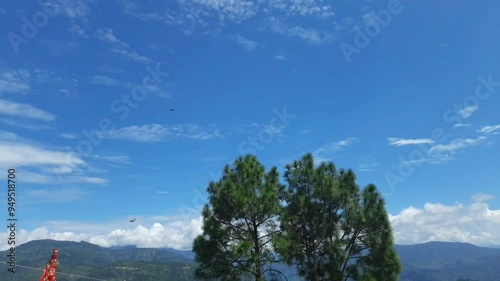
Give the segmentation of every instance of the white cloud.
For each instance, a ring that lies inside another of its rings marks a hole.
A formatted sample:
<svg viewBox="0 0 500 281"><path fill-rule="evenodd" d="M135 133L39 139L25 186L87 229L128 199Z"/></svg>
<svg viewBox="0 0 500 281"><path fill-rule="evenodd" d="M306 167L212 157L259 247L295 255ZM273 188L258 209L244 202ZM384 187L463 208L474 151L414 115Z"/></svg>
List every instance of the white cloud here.
<svg viewBox="0 0 500 281"><path fill-rule="evenodd" d="M77 23L74 23L70 26L69 31L70 33L74 34L83 38L87 39L89 38L89 34L88 36L87 33L84 27L81 25Z"/></svg>
<svg viewBox="0 0 500 281"><path fill-rule="evenodd" d="M378 167L379 165L379 163L377 163L375 158L371 155L368 155L361 160L358 166L358 170L362 172L365 172L372 171Z"/></svg>
<svg viewBox="0 0 500 281"><path fill-rule="evenodd" d="M58 85L56 86L72 87L76 86L78 82L78 79L74 78L66 77L58 74L52 71L47 70L43 69L35 69L30 71L32 78L33 81L41 84Z"/></svg>
<svg viewBox="0 0 500 281"><path fill-rule="evenodd" d="M70 22L70 26L69 31L74 34L80 36L84 38L88 38L86 30L89 22L88 17L92 11L88 4L96 4L96 0L74 0L72 1L65 1L65 3L60 4L55 1L46 1L41 5L52 7L51 9L59 11L55 16L59 16L68 18Z"/></svg>
<svg viewBox="0 0 500 281"><path fill-rule="evenodd" d="M377 14L373 11L369 11L371 12L365 13L362 17L363 23L366 25L373 25L378 23L377 18Z"/></svg>
<svg viewBox="0 0 500 281"><path fill-rule="evenodd" d="M264 133L268 135L274 137L272 138L276 140L279 142L283 142L285 137L284 132L286 127L284 126L278 128L271 125L263 125L265 126L261 126L262 130L262 133Z"/></svg>
<svg viewBox="0 0 500 281"><path fill-rule="evenodd" d="M474 194L471 199L472 199L473 202L481 202L481 203L495 199L495 197L493 195L481 193L476 193L478 194Z"/></svg>
<svg viewBox="0 0 500 281"><path fill-rule="evenodd" d="M458 113L465 119L469 118L473 113L479 109L479 107L477 106L467 106L467 107L460 109Z"/></svg>
<svg viewBox="0 0 500 281"><path fill-rule="evenodd" d="M0 99L0 114L8 115L12 116L29 118L41 120L46 121L52 121L56 119L54 115L46 111L39 109L28 104L18 103Z"/></svg>
<svg viewBox="0 0 500 281"><path fill-rule="evenodd" d="M454 140L447 144L439 144L434 146L430 148L429 153L446 153L446 152L450 153L467 148L467 147L474 146L484 143L487 137L481 136L475 139L458 139Z"/></svg>
<svg viewBox="0 0 500 281"><path fill-rule="evenodd" d="M24 94L35 91L31 86L32 83L47 84L57 88L52 91L60 91L64 90L69 91L75 91L78 83L78 79L61 76L52 71L41 69L32 69L34 70L20 69L16 70L5 67L0 67L0 96L3 94Z"/></svg>
<svg viewBox="0 0 500 281"><path fill-rule="evenodd" d="M282 13L285 13L289 16L310 16L327 19L335 15L331 6L320 0L318 1L314 0L304 1L275 0L274 0L269 0L268 3L269 7Z"/></svg>
<svg viewBox="0 0 500 281"><path fill-rule="evenodd" d="M249 51L252 51L259 47L259 43L255 41L251 40L240 35L236 35L232 37L236 42L244 48Z"/></svg>
<svg viewBox="0 0 500 281"><path fill-rule="evenodd" d="M80 158L67 152L49 150L34 146L29 144L25 144L14 142L0 141L0 153L2 156L3 163L7 163L12 166L19 167L26 167L44 165L48 165L60 167L75 167L86 163Z"/></svg>
<svg viewBox="0 0 500 281"><path fill-rule="evenodd" d="M191 249L193 240L197 235L201 233L202 219L200 216L187 217L188 216L168 216L170 217L156 216L158 217L145 218L137 217L136 223L131 223L125 217L122 221L108 222L101 224L87 224L71 221L49 221L41 224L45 226L29 231L22 229L17 230L16 243L21 244L34 240L45 239L51 239L65 241L86 241L104 247L132 245L139 247L149 247L153 248L166 247L181 250L186 250ZM0 232L0 238L7 239L7 232ZM1 245L0 250L7 249L6 245Z"/></svg>
<svg viewBox="0 0 500 281"><path fill-rule="evenodd" d="M193 1L179 1L175 4L167 5L159 11L146 11L129 2L124 5L125 12L131 16L146 21L158 22L163 24L180 26L186 34L191 35L197 27L211 30L203 33L208 34L220 33L222 28L230 24L242 24L251 20L256 21L258 25L266 24L271 31L284 35L301 39L312 45L316 45L333 42L334 36L329 32L323 32L312 29L306 29L295 25L288 26L280 22L292 17L295 23L299 20L308 19L328 23L334 15L332 7L323 0L292 1L286 0L253 1L247 0L219 0L213 1L195 0ZM275 15L269 20L269 15Z"/></svg>
<svg viewBox="0 0 500 281"><path fill-rule="evenodd" d="M121 85L119 81L115 79L108 76L93 76L90 81L90 83L99 85L112 86L117 86Z"/></svg>
<svg viewBox="0 0 500 281"><path fill-rule="evenodd" d="M91 166L79 156L61 149L60 150L49 148L38 143L24 139L10 132L0 131L0 155L2 155L2 160L0 164L0 168L6 168L15 167L19 170L20 180L27 183L53 184L58 183L75 183L102 184L108 181L101 178L86 176L83 170Z"/></svg>
<svg viewBox="0 0 500 281"><path fill-rule="evenodd" d="M29 122L21 120L17 120L8 118L1 118L0 121L4 124L14 127L17 127L36 131L39 130L54 130L55 128L51 126L43 124L36 124Z"/></svg>
<svg viewBox="0 0 500 281"><path fill-rule="evenodd" d="M333 42L335 40L335 36L329 32L323 32L313 28L304 28L297 25L291 26L287 25L277 18L275 17L270 17L266 23L265 26L267 29L273 32L290 37L298 38L304 41L310 45L316 46L325 44Z"/></svg>
<svg viewBox="0 0 500 281"><path fill-rule="evenodd" d="M0 141L5 140L16 141L22 139L19 136L14 133L9 132L1 130L0 131Z"/></svg>
<svg viewBox="0 0 500 281"><path fill-rule="evenodd" d="M394 231L395 242L399 244L410 244L434 241L466 242L478 245L496 245L500 244L500 233L497 231L500 227L500 210L493 210L482 200L476 201L468 205L458 203L451 205L445 205L437 203L427 203L421 208L408 207L396 215L391 215L390 218ZM475 199L481 197L485 198L485 196L475 196Z"/></svg>
<svg viewBox="0 0 500 281"><path fill-rule="evenodd" d="M192 22L200 24L211 18L216 19L220 22L227 22L240 23L249 19L257 15L259 8L253 1L247 0L222 0L210 1L197 0L193 1L179 1L181 12L177 17L182 18L192 19ZM169 13L171 17L175 15L174 13ZM178 18L176 22L180 22Z"/></svg>
<svg viewBox="0 0 500 281"><path fill-rule="evenodd" d="M254 135L260 132L264 133L268 135L278 142L283 143L285 138L285 136L284 132L286 128L285 126L277 127L271 126L273 125L267 124L252 123L250 124L240 125L235 128L236 132L248 135Z"/></svg>
<svg viewBox="0 0 500 281"><path fill-rule="evenodd" d="M462 127L469 127L472 125L470 124L463 124L457 123L459 124L454 124L453 127L454 129Z"/></svg>
<svg viewBox="0 0 500 281"><path fill-rule="evenodd" d="M61 137L67 139L77 139L78 137L78 135L77 134L73 134L63 133L58 135Z"/></svg>
<svg viewBox="0 0 500 281"><path fill-rule="evenodd" d="M190 215L155 216L150 217L130 216L138 219L139 225L130 223L126 217L121 220L102 223L84 223L72 221L49 221L41 223L42 227L31 230L19 229L16 237L19 244L38 239L50 239L70 241L85 241L105 247L116 246L135 245L139 247L150 247L154 248L167 247L182 250L191 249L193 239L202 232L202 217L194 213ZM394 232L395 244L413 244L434 241L466 242L482 246L500 245L500 210L491 209L484 201L474 201L470 204L456 203L452 205L446 205L438 203L427 203L419 209L411 206L402 210L399 214L389 216ZM0 239L7 239L8 232L0 232ZM4 244L0 250L4 250L8 247Z"/></svg>
<svg viewBox="0 0 500 281"><path fill-rule="evenodd" d="M280 55L275 55L273 58L277 60L286 60L288 59L284 56Z"/></svg>
<svg viewBox="0 0 500 281"><path fill-rule="evenodd" d="M38 41L42 46L46 48L47 52L52 56L60 56L64 54L78 46L79 45L75 42L65 42L48 39L42 39Z"/></svg>
<svg viewBox="0 0 500 281"><path fill-rule="evenodd" d="M50 4L59 6L60 10L61 11L62 11L61 15L63 15L69 18L84 18L91 14L91 10L89 6L86 4L91 3L95 3L95 1L93 0L73 0L75 1L67 2L68 3L58 5L51 1L52 2L47 2L46 5Z"/></svg>
<svg viewBox="0 0 500 281"><path fill-rule="evenodd" d="M316 163L331 161L331 157L337 152L341 151L352 144L357 141L359 141L359 139L354 137L352 137L339 141L334 141L327 143L315 151L313 152L313 156Z"/></svg>
<svg viewBox="0 0 500 281"><path fill-rule="evenodd" d="M434 142L433 140L425 138L417 139L412 139L392 138L388 138L389 145L400 146L412 145L427 144L433 144Z"/></svg>
<svg viewBox="0 0 500 281"><path fill-rule="evenodd" d="M496 125L492 126L483 126L477 131L481 133L488 134L492 133L495 134L499 134L496 131L500 130L500 125Z"/></svg>
<svg viewBox="0 0 500 281"><path fill-rule="evenodd" d="M333 22L334 29L338 31L351 30L351 31L354 30L354 29L357 24L355 19L351 17L346 17L342 19L341 18L340 22L334 21Z"/></svg>
<svg viewBox="0 0 500 281"><path fill-rule="evenodd" d="M119 39L113 34L113 30L109 28L101 28L97 30L96 31L95 36L100 40L101 40L118 48L122 48L124 49L129 47L129 45Z"/></svg>
<svg viewBox="0 0 500 281"><path fill-rule="evenodd" d="M125 58L133 60L140 63L146 63L151 62L151 60L139 54L131 49L129 45L121 40L115 36L113 30L109 28L100 28L95 32L95 37L104 42L105 42L113 47L109 50L116 54Z"/></svg>
<svg viewBox="0 0 500 281"><path fill-rule="evenodd" d="M485 136L479 136L478 138L472 139L456 139L449 142L450 143L436 144L432 139L411 139L389 138L388 139L390 145L400 146L415 145L419 145L419 148L415 151L426 157L416 160L407 161L410 163L415 164L429 163L434 164L443 164L455 159L454 154L459 151L470 147L488 143Z"/></svg>
<svg viewBox="0 0 500 281"><path fill-rule="evenodd" d="M110 51L116 54L135 61L141 63L147 63L151 61L151 60L145 57L140 55L136 52L134 51L130 51L122 49L110 49Z"/></svg>
<svg viewBox="0 0 500 281"><path fill-rule="evenodd" d="M159 142L164 140L173 139L208 140L210 139L223 137L219 130L215 129L209 129L193 124L184 124L164 126L159 124L150 124L152 125L132 126L104 132L104 137L110 139L117 139L128 140L138 142Z"/></svg>
<svg viewBox="0 0 500 281"><path fill-rule="evenodd" d="M89 158L90 158L103 161L116 162L124 164L131 164L130 159L128 156L124 155L90 155Z"/></svg>
<svg viewBox="0 0 500 281"><path fill-rule="evenodd" d="M7 93L14 94L21 93L25 93L29 91L30 87L29 83L30 75L29 71L21 69L22 70L0 69L0 95Z"/></svg>

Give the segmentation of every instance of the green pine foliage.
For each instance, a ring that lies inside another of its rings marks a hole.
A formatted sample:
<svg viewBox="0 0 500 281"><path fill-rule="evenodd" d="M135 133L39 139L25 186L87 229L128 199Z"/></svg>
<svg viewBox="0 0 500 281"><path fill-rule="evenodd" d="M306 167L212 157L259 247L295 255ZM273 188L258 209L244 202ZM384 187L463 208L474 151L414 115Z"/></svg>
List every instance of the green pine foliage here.
<svg viewBox="0 0 500 281"><path fill-rule="evenodd" d="M203 233L194 240L193 250L196 254L196 260L200 265L196 272L198 278L219 278L224 281L233 281L248 277L256 281L264 281L266 266L276 261L272 251L272 237L278 229L277 217L281 210L279 203L279 197L283 187L279 182L279 176L276 167L271 168L268 173L255 156L249 155L237 159L231 168L228 164L224 169L222 179L217 182L211 182L207 190L209 197L209 203L204 208L202 213L204 218Z"/></svg>
<svg viewBox="0 0 500 281"><path fill-rule="evenodd" d="M226 165L221 181L209 183L209 202L203 210L204 223L203 234L195 239L193 247L199 266L195 274L199 279L216 278L223 280L252 280L259 281L270 280L269 274L265 274L265 268L279 262L295 266L299 275L310 281L342 281L346 280L367 281L397 281L402 269L398 256L394 249L392 231L384 203L374 184L362 189L356 184L356 177L352 170L337 170L333 163L323 163L316 167L311 154L306 154L301 159L286 166L285 178L286 186L280 184L276 166L266 173L263 165L252 155L238 158L232 167Z"/></svg>

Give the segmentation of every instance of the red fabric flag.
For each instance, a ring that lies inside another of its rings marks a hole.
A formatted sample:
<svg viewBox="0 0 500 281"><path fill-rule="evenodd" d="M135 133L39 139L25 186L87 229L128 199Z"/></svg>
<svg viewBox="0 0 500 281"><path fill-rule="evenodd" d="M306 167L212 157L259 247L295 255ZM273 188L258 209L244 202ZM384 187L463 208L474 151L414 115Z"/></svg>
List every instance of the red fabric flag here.
<svg viewBox="0 0 500 281"><path fill-rule="evenodd" d="M57 270L58 264L59 266L58 254L58 250L54 248L50 261L46 264L43 275L42 276L40 280L41 281L56 281Z"/></svg>

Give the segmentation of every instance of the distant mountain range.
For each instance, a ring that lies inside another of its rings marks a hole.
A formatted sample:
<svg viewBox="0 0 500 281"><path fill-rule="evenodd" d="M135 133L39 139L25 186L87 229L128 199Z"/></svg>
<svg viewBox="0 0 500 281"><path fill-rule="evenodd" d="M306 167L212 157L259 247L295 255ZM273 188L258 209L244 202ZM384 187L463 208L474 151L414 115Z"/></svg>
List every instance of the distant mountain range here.
<svg viewBox="0 0 500 281"><path fill-rule="evenodd" d="M47 261L53 248L59 248L60 263L59 272L83 276L110 281L159 281L163 280L188 281L194 280L194 254L190 251L180 251L166 248L154 249L149 248L145 249L132 246L105 248L85 242L77 242L46 240L36 240L16 247L16 264L31 268L17 267L16 273L9 273L7 264L0 265L0 280L24 281L33 280L39 280L42 272L33 268L42 268ZM500 281L500 248L487 248L465 243L435 242L413 245L397 245L396 249L402 261L404 268L400 281ZM289 281L303 280L297 276L294 269L280 264L279 269L287 275ZM89 279L59 274L58 281L84 281ZM0 256L7 260L8 251L0 252Z"/></svg>

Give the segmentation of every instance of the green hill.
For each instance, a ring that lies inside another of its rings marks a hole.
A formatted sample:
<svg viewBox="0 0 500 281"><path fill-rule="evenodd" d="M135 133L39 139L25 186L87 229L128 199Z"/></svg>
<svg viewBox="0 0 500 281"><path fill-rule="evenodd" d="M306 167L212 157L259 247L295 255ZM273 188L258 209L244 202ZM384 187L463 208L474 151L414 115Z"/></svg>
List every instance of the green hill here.
<svg viewBox="0 0 500 281"><path fill-rule="evenodd" d="M59 248L60 265L59 272L112 281L159 281L163 280L190 281L195 280L194 275L195 264L189 251L179 251L171 249L144 249L133 247L123 247L105 248L85 242L76 242L45 240L30 241L16 248L17 265L40 268L47 262L53 248ZM479 247L469 244L461 243L432 242L423 244L403 246L398 244L396 247L405 268L399 281L456 281L460 278L469 281L498 281L500 274L500 249ZM41 275L41 271L18 267L15 274L7 272L7 266L3 263L0 275L0 280L24 281L37 280ZM294 269L279 264L276 268L286 273L289 281L303 280L298 278ZM81 281L90 280L77 277L60 274L57 281ZM0 255L6 257L8 251L3 251Z"/></svg>
<svg viewBox="0 0 500 281"><path fill-rule="evenodd" d="M146 281L151 280L175 280L182 281L193 280L194 264L192 260L179 253L160 249L142 249L132 248L114 249L104 248L85 242L75 242L44 240L39 240L26 243L16 248L16 264L24 266L42 268L49 258L53 248L58 248L60 263L59 272L91 277L108 280ZM0 274L0 280L39 280L42 271L18 267L15 274L7 271L7 266L3 264L4 268ZM70 276L59 275L57 281L89 280ZM0 255L6 257L7 250Z"/></svg>

